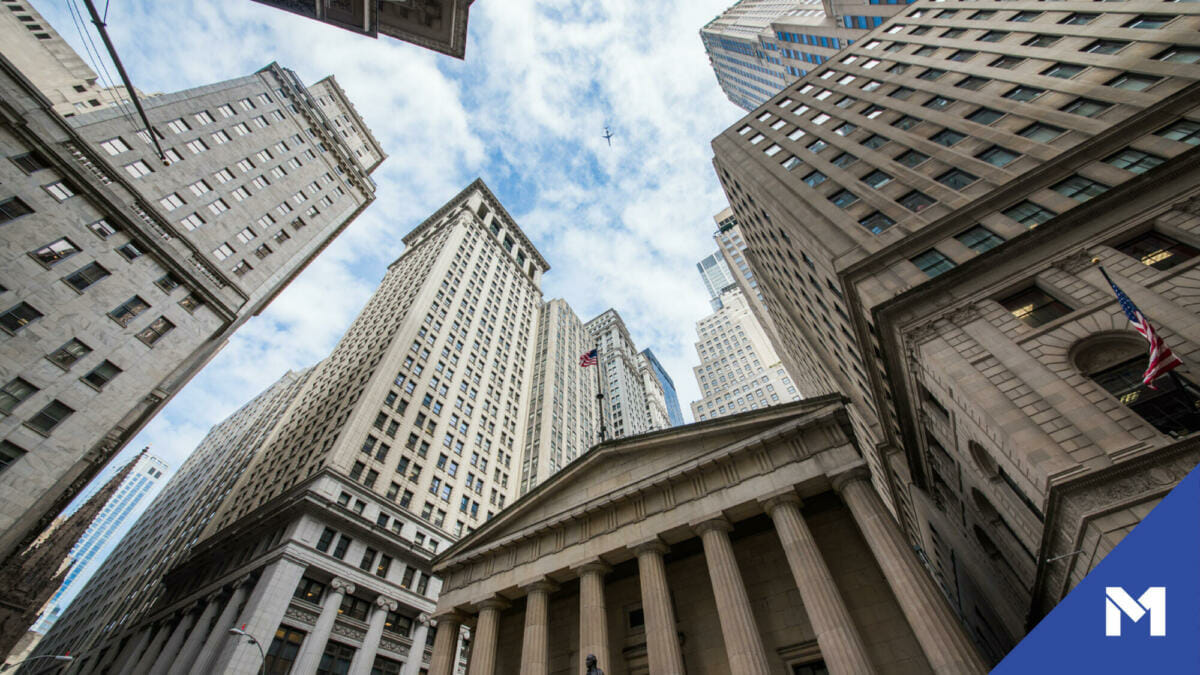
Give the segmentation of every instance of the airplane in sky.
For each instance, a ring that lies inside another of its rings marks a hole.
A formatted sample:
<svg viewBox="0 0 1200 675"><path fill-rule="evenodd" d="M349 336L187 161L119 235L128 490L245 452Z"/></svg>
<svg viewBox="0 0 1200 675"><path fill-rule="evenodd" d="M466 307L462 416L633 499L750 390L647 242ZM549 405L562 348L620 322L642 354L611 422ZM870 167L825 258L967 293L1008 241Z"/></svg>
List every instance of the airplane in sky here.
<svg viewBox="0 0 1200 675"><path fill-rule="evenodd" d="M611 147L611 140L615 135L610 131L608 126L605 127L605 132L603 136L608 143L609 147Z"/></svg>

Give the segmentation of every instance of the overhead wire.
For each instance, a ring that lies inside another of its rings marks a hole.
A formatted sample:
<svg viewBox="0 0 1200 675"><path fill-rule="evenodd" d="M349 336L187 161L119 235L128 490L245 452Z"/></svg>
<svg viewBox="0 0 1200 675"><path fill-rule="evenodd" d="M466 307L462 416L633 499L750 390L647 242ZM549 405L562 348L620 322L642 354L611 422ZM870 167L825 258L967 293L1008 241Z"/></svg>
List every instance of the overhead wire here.
<svg viewBox="0 0 1200 675"><path fill-rule="evenodd" d="M86 27L86 21L75 0L68 0L67 4L71 17L85 49L86 54L94 70L104 86L105 92L121 113L124 119L135 129L139 129L142 125L135 119L122 98L118 97L111 74L108 69Z"/></svg>

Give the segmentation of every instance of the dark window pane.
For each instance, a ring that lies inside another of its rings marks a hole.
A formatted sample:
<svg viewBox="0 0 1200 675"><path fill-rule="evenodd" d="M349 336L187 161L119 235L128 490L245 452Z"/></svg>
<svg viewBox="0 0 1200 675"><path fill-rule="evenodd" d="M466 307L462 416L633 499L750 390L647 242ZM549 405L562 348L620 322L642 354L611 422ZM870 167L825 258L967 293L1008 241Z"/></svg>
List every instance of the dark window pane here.
<svg viewBox="0 0 1200 675"><path fill-rule="evenodd" d="M978 177L968 172L958 169L952 169L937 177L936 180L956 190L960 190L979 179Z"/></svg>
<svg viewBox="0 0 1200 675"><path fill-rule="evenodd" d="M1068 306L1052 297L1036 286L1032 286L1017 293L1001 299L1000 303L1008 309L1015 317L1031 327L1041 326L1069 313L1072 311Z"/></svg>
<svg viewBox="0 0 1200 675"><path fill-rule="evenodd" d="M1006 240L981 225L977 225L956 236L956 239L964 245L980 253L985 252L999 245Z"/></svg>
<svg viewBox="0 0 1200 675"><path fill-rule="evenodd" d="M1143 264L1161 270L1169 269L1200 254L1196 248L1154 231L1149 231L1115 246L1118 250L1129 256L1139 260Z"/></svg>

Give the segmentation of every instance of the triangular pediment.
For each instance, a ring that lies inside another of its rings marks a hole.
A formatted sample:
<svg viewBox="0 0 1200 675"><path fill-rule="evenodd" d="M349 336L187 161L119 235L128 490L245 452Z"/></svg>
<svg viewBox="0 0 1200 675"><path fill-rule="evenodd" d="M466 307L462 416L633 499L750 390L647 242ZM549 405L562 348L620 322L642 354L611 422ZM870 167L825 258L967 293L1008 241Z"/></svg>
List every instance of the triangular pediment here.
<svg viewBox="0 0 1200 675"><path fill-rule="evenodd" d="M841 408L842 399L835 394L723 418L668 429L599 444L525 495L483 526L435 558L434 564L489 547L519 534L555 526L571 518L571 514L616 498L643 484L648 486L668 478L682 466L692 464L709 455L726 453L731 448L756 446L792 429L807 419L826 416Z"/></svg>

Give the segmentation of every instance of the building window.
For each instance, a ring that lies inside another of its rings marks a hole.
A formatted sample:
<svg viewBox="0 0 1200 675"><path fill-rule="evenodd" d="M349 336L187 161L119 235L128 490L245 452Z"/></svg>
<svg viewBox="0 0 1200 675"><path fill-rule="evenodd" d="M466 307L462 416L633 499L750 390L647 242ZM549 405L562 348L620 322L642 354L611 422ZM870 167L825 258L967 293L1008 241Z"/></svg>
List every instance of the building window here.
<svg viewBox="0 0 1200 675"><path fill-rule="evenodd" d="M944 255L935 249L931 249L911 259L911 262L919 269L930 277L935 277L955 267L955 263Z"/></svg>
<svg viewBox="0 0 1200 675"><path fill-rule="evenodd" d="M1151 29L1159 29L1171 21L1175 17L1173 15L1151 14L1141 14L1121 25L1126 28Z"/></svg>
<svg viewBox="0 0 1200 675"><path fill-rule="evenodd" d="M1185 119L1177 122L1154 133L1166 139L1185 143L1192 145L1200 145L1200 123Z"/></svg>
<svg viewBox="0 0 1200 675"><path fill-rule="evenodd" d="M289 673L297 657L299 649L305 637L306 633L286 626L280 626L277 630L275 635L266 654L263 671L270 675L276 675Z"/></svg>
<svg viewBox="0 0 1200 675"><path fill-rule="evenodd" d="M57 400L53 400L25 424L43 435L50 435L48 434L75 411L70 407Z"/></svg>
<svg viewBox="0 0 1200 675"><path fill-rule="evenodd" d="M1055 185L1051 189L1063 195L1081 202L1085 202L1107 191L1109 186L1076 174Z"/></svg>
<svg viewBox="0 0 1200 675"><path fill-rule="evenodd" d="M114 137L114 138L99 142L100 147L106 151L110 156L114 156L129 150L131 148L119 137Z"/></svg>
<svg viewBox="0 0 1200 675"><path fill-rule="evenodd" d="M1071 79L1085 70L1085 67L1080 65L1063 63L1057 63L1052 65L1048 68L1042 71L1041 75L1065 79Z"/></svg>
<svg viewBox="0 0 1200 675"><path fill-rule="evenodd" d="M955 237L962 244L980 253L983 253L1004 243L1005 239L996 234L982 225L977 225L961 233Z"/></svg>
<svg viewBox="0 0 1200 675"><path fill-rule="evenodd" d="M73 338L58 349L47 355L47 359L56 365L65 370L69 369L76 361L90 353L92 349L82 342Z"/></svg>
<svg viewBox="0 0 1200 675"><path fill-rule="evenodd" d="M90 371L81 378L83 380L97 389L102 389L109 382L122 372L122 370L106 359Z"/></svg>
<svg viewBox="0 0 1200 675"><path fill-rule="evenodd" d="M1005 55L996 59L989 64L991 67L1007 69L1013 69L1025 61L1026 59L1021 57Z"/></svg>
<svg viewBox="0 0 1200 675"><path fill-rule="evenodd" d="M76 290L81 292L93 284L111 275L104 267L97 263L92 262L63 279Z"/></svg>
<svg viewBox="0 0 1200 675"><path fill-rule="evenodd" d="M1062 108L1063 111L1087 117L1095 117L1112 107L1111 103L1081 97L1076 99Z"/></svg>
<svg viewBox="0 0 1200 675"><path fill-rule="evenodd" d="M1004 113L987 107L980 107L965 118L982 125L990 125L1004 116Z"/></svg>
<svg viewBox="0 0 1200 675"><path fill-rule="evenodd" d="M1025 200L1004 211L1004 215L1026 226L1031 229L1053 218L1057 213L1041 206L1029 200Z"/></svg>
<svg viewBox="0 0 1200 675"><path fill-rule="evenodd" d="M127 243L120 246L115 249L118 253L128 261L132 261L144 254L132 243Z"/></svg>
<svg viewBox="0 0 1200 675"><path fill-rule="evenodd" d="M11 380L0 389L0 412L7 414L11 414L15 407L38 391L38 388L34 386L24 379L18 377Z"/></svg>
<svg viewBox="0 0 1200 675"><path fill-rule="evenodd" d="M815 187L824 182L828 178L824 174L818 171L813 171L804 177L802 180L811 187Z"/></svg>
<svg viewBox="0 0 1200 675"><path fill-rule="evenodd" d="M326 644L316 675L344 675L349 672L349 668L355 651L353 647L329 640Z"/></svg>
<svg viewBox="0 0 1200 675"><path fill-rule="evenodd" d="M936 202L933 198L917 190L914 190L901 197L898 201L901 205L913 212L920 212Z"/></svg>
<svg viewBox="0 0 1200 675"><path fill-rule="evenodd" d="M14 463L26 454L26 450L7 440L4 440L0 442L0 473L6 470Z"/></svg>
<svg viewBox="0 0 1200 675"><path fill-rule="evenodd" d="M956 87L973 91L977 91L984 87L987 83L991 81L990 79L977 76L969 76L964 78L955 84Z"/></svg>
<svg viewBox="0 0 1200 675"><path fill-rule="evenodd" d="M875 170L863 177L861 180L866 184L873 188L878 189L890 182L893 178L888 174L879 170Z"/></svg>
<svg viewBox="0 0 1200 675"><path fill-rule="evenodd" d="M845 208L858 201L858 197L848 190L843 189L832 195L828 198L831 202L841 208Z"/></svg>
<svg viewBox="0 0 1200 675"><path fill-rule="evenodd" d="M374 660L371 670L370 675L400 675L403 663L377 655Z"/></svg>
<svg viewBox="0 0 1200 675"><path fill-rule="evenodd" d="M148 303L138 296L133 296L132 298L108 313L110 317L122 326L128 326L132 319L150 307Z"/></svg>
<svg viewBox="0 0 1200 675"><path fill-rule="evenodd" d="M25 326L34 321L43 317L42 313L32 306L25 302L20 302L9 309L0 315L0 327L11 333L15 333Z"/></svg>
<svg viewBox="0 0 1200 675"><path fill-rule="evenodd" d="M88 229L90 230L102 239L106 239L117 232L117 228L115 227L105 219L101 219L87 225Z"/></svg>
<svg viewBox="0 0 1200 675"><path fill-rule="evenodd" d="M876 211L859 221L860 225L875 234L879 234L895 224L894 220L879 211Z"/></svg>
<svg viewBox="0 0 1200 675"><path fill-rule="evenodd" d="M1116 245L1115 248L1125 254L1138 260L1143 264L1159 270L1169 269L1200 254L1200 250L1157 232L1151 230Z"/></svg>
<svg viewBox="0 0 1200 675"><path fill-rule="evenodd" d="M366 621L370 608L370 602L364 599L351 595L345 595L342 600L338 611L339 615L345 616L349 618L361 621Z"/></svg>
<svg viewBox="0 0 1200 675"><path fill-rule="evenodd" d="M1135 174L1140 174L1156 167L1164 162L1164 158L1131 148L1126 148L1103 160L1107 163Z"/></svg>
<svg viewBox="0 0 1200 675"><path fill-rule="evenodd" d="M0 201L0 224L5 224L22 216L35 212L18 197L13 197L6 200Z"/></svg>
<svg viewBox="0 0 1200 675"><path fill-rule="evenodd" d="M1065 132L1065 129L1051 125L1038 122L1025 127L1019 134L1019 135L1041 143L1047 143Z"/></svg>
<svg viewBox="0 0 1200 675"><path fill-rule="evenodd" d="M1021 291L1013 294L999 300L1002 305L1011 312L1013 316L1032 328L1035 328L1053 321L1071 312L1071 308L1046 293L1036 286L1031 286Z"/></svg>
<svg viewBox="0 0 1200 675"><path fill-rule="evenodd" d="M909 150L896 157L897 162L909 168L913 168L929 159L929 156L915 150Z"/></svg>
<svg viewBox="0 0 1200 675"><path fill-rule="evenodd" d="M11 160L27 175L43 169L51 168L51 164L46 159L43 155L35 151L12 157Z"/></svg>
<svg viewBox="0 0 1200 675"><path fill-rule="evenodd" d="M994 145L980 153L977 157L982 160L998 167L1003 167L1010 163L1020 156L1020 154L997 145Z"/></svg>
<svg viewBox="0 0 1200 675"><path fill-rule="evenodd" d="M175 325L169 320L161 316L152 322L149 326L138 333L137 338L147 345L152 346L162 338L167 333L174 329Z"/></svg>
<svg viewBox="0 0 1200 675"><path fill-rule="evenodd" d="M321 552L327 552L336 534L336 533L332 528L325 527L316 545L317 550Z"/></svg>
<svg viewBox="0 0 1200 675"><path fill-rule="evenodd" d="M1153 383L1154 390L1142 383L1148 360L1145 343L1133 340L1122 340L1116 345L1114 340L1095 339L1091 345L1079 350L1075 357L1076 364L1084 374L1162 433L1175 438L1181 438L1200 430L1200 389L1177 373L1157 378Z"/></svg>
<svg viewBox="0 0 1200 675"><path fill-rule="evenodd" d="M81 249L68 239L61 238L32 252L31 255L43 265L48 267L81 251Z"/></svg>
<svg viewBox="0 0 1200 675"><path fill-rule="evenodd" d="M131 178L138 179L152 173L152 171L148 165L142 160L138 160L134 162L124 166L124 168L127 173Z"/></svg>
<svg viewBox="0 0 1200 675"><path fill-rule="evenodd" d="M1194 47L1174 46L1162 52L1154 58L1155 60L1184 63L1200 63L1200 49Z"/></svg>
<svg viewBox="0 0 1200 675"><path fill-rule="evenodd" d="M978 177L968 172L958 169L952 169L938 176L935 180L955 190L961 190L979 179Z"/></svg>
<svg viewBox="0 0 1200 675"><path fill-rule="evenodd" d="M344 535L340 535L337 543L331 556L340 560L344 558L349 546L352 542L352 539Z"/></svg>

